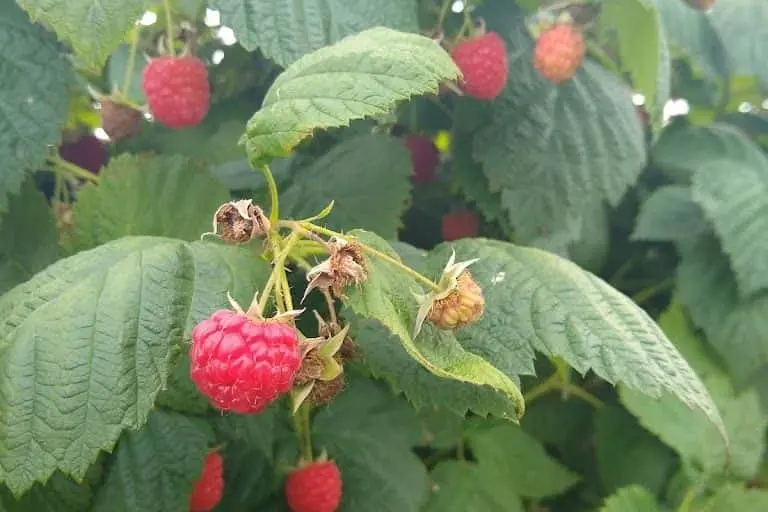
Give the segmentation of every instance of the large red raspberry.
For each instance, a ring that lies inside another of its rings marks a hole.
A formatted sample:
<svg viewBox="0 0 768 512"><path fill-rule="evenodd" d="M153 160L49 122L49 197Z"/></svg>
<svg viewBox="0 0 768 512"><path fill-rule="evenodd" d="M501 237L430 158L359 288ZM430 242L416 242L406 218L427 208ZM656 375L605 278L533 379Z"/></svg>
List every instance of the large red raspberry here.
<svg viewBox="0 0 768 512"><path fill-rule="evenodd" d="M192 491L189 498L189 508L191 512L208 512L214 509L222 499L224 486L223 471L223 460L221 456L218 452L214 452L207 455L205 459L202 471L198 479L193 485Z"/></svg>
<svg viewBox="0 0 768 512"><path fill-rule="evenodd" d="M61 158L93 173L98 174L105 163L107 159L107 150L103 142L92 135L86 135L73 142L62 144L59 150Z"/></svg>
<svg viewBox="0 0 768 512"><path fill-rule="evenodd" d="M162 56L151 60L143 71L143 88L151 111L157 121L172 129L179 129L198 125L207 115L210 99L210 89L207 69L201 60L193 56L178 57Z"/></svg>
<svg viewBox="0 0 768 512"><path fill-rule="evenodd" d="M543 78L555 84L559 84L571 79L580 67L585 53L585 42L581 31L570 24L559 24L542 32L536 43L534 51L533 62L535 68Z"/></svg>
<svg viewBox="0 0 768 512"><path fill-rule="evenodd" d="M497 33L489 32L457 43L451 54L454 61L463 74L462 88L467 95L483 100L491 100L497 97L505 87L508 77L508 61L507 48L503 39Z"/></svg>
<svg viewBox="0 0 768 512"><path fill-rule="evenodd" d="M467 210L468 211L457 211L445 215L442 220L442 236L444 241L451 241L463 238L476 236L478 234L480 221L478 216L475 212Z"/></svg>
<svg viewBox="0 0 768 512"><path fill-rule="evenodd" d="M436 169L440 161L440 155L438 150L434 143L427 137L423 135L409 135L404 139L404 143L409 150L413 169L412 176L413 182L417 184L423 184L434 180L436 176Z"/></svg>
<svg viewBox="0 0 768 512"><path fill-rule="evenodd" d="M330 461L314 462L298 469L289 474L285 484L285 494L287 503L293 512L333 512L338 509L342 495L342 485L341 474L335 462Z"/></svg>
<svg viewBox="0 0 768 512"><path fill-rule="evenodd" d="M190 376L200 392L208 397L218 409L245 414L255 414L262 411L279 396L290 391L300 364L300 354L297 333L293 327L283 323L254 320L243 314L228 310L220 310L196 326L192 332L193 345L190 354L191 363Z"/></svg>

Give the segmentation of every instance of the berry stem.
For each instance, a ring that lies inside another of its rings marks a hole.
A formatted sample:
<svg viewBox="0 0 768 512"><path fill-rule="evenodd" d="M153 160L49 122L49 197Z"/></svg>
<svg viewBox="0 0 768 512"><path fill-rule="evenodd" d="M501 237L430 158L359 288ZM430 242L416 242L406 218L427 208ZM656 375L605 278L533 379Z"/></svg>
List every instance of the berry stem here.
<svg viewBox="0 0 768 512"><path fill-rule="evenodd" d="M303 447L304 445L304 452L301 456L308 461L313 461L313 454L311 433L310 412L310 404L306 401L300 408L299 414L304 438Z"/></svg>
<svg viewBox="0 0 768 512"><path fill-rule="evenodd" d="M123 82L122 92L125 96L130 97L130 90L134 69L137 50L141 28L141 24L136 23L130 33L131 43L130 49Z"/></svg>
<svg viewBox="0 0 768 512"><path fill-rule="evenodd" d="M273 267L272 271L267 282L262 290L258 305L259 313L263 315L267 303L277 282L280 277L280 273L285 274L284 268L286 260L293 246L299 239L299 234L294 232L286 239L285 243L281 248L278 243L273 243L275 253ZM279 283L276 289L277 298L282 297ZM280 307L280 301L276 299L276 307ZM270 237L279 236L273 232Z"/></svg>
<svg viewBox="0 0 768 512"><path fill-rule="evenodd" d="M172 16L171 4L170 0L163 0L165 14L166 30L168 42L168 52L171 57L175 57L176 53L175 48L175 43Z"/></svg>
<svg viewBox="0 0 768 512"><path fill-rule="evenodd" d="M272 173L268 165L265 164L262 168L262 173L267 183L270 199L270 208L269 219L272 225L277 225L279 218L279 203L277 186Z"/></svg>
<svg viewBox="0 0 768 512"><path fill-rule="evenodd" d="M96 175L74 164L63 159L59 155L55 156L49 156L47 162L53 167L55 171L63 171L66 173L78 178L95 183L99 183L99 177Z"/></svg>
<svg viewBox="0 0 768 512"><path fill-rule="evenodd" d="M454 0L443 0L443 2L438 18L436 26L436 31L442 32L444 22L451 5L454 3Z"/></svg>
<svg viewBox="0 0 768 512"><path fill-rule="evenodd" d="M561 374L556 372L543 382L539 384L522 396L527 404L529 404L538 398L553 391L560 390L564 396L572 395L582 399L597 409L603 408L604 404L601 400L587 391L577 385L570 382L563 382Z"/></svg>
<svg viewBox="0 0 768 512"><path fill-rule="evenodd" d="M361 249L369 254L389 263L397 267L434 291L440 291L439 286L431 280L394 258L363 243L358 241ZM346 238L344 235L320 226L307 222L300 222L299 225L306 230L322 234L333 237Z"/></svg>

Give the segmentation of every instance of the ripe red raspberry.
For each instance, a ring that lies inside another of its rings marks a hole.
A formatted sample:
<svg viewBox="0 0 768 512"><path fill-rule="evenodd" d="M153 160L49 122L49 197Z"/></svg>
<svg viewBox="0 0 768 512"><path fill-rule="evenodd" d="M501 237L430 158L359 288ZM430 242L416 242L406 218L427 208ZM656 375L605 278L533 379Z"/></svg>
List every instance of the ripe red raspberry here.
<svg viewBox="0 0 768 512"><path fill-rule="evenodd" d="M157 121L172 129L179 129L198 125L207 115L210 99L210 89L207 69L201 60L194 56L178 57L162 56L151 60L143 72L143 88L151 111Z"/></svg>
<svg viewBox="0 0 768 512"><path fill-rule="evenodd" d="M285 484L286 501L293 512L333 512L338 509L342 495L342 485L341 474L335 462L330 461L313 462L290 473Z"/></svg>
<svg viewBox="0 0 768 512"><path fill-rule="evenodd" d="M61 144L59 151L61 158L93 173L98 174L100 170L106 162L107 158L107 150L103 142L92 135L86 135L73 142Z"/></svg>
<svg viewBox="0 0 768 512"><path fill-rule="evenodd" d="M536 43L534 51L533 62L535 68L543 78L555 84L560 84L572 78L580 67L585 53L585 44L583 36L580 30L569 24L559 24L542 32Z"/></svg>
<svg viewBox="0 0 768 512"><path fill-rule="evenodd" d="M457 211L445 215L442 220L442 232L443 240L447 241L451 241L463 238L476 236L478 234L480 221L476 213L472 211Z"/></svg>
<svg viewBox="0 0 768 512"><path fill-rule="evenodd" d="M262 411L279 396L291 390L295 376L300 366L300 353L297 333L293 327L285 323L254 320L243 314L228 310L220 310L198 324L192 331L193 343L190 354L191 364L190 375L198 390L209 398L218 409L245 414L255 414Z"/></svg>
<svg viewBox="0 0 768 512"><path fill-rule="evenodd" d="M457 43L451 54L454 61L463 74L462 88L467 95L483 100L492 100L500 94L506 85L508 76L508 59L506 43L499 35L493 32L489 32Z"/></svg>
<svg viewBox="0 0 768 512"><path fill-rule="evenodd" d="M192 491L189 498L189 508L191 512L208 512L214 509L222 499L224 486L223 471L223 461L221 455L217 452L206 455L201 473L198 479L193 485Z"/></svg>
<svg viewBox="0 0 768 512"><path fill-rule="evenodd" d="M440 156L439 151L435 145L428 137L421 135L409 135L403 140L410 153L413 172L412 173L412 181L417 184L423 184L434 180L436 176L436 169L440 161Z"/></svg>

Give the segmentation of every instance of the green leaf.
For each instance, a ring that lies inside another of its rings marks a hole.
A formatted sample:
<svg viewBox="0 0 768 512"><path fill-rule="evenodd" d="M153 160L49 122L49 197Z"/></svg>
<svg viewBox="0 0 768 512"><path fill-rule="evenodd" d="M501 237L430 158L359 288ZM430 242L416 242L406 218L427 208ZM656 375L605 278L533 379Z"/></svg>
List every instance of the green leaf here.
<svg viewBox="0 0 768 512"><path fill-rule="evenodd" d="M503 482L522 496L536 498L543 498L563 493L578 481L578 476L562 466L548 455L542 446L529 434L516 425L498 424L490 426L478 422L479 426L471 430L467 435L472 452L479 465L484 468L493 468L493 472L503 476Z"/></svg>
<svg viewBox="0 0 768 512"><path fill-rule="evenodd" d="M655 190L645 201L641 207L632 236L632 240L643 241L658 241L679 242L687 245L693 242L700 236L708 232L710 228L700 208L693 200L690 187L678 185L666 185Z"/></svg>
<svg viewBox="0 0 768 512"><path fill-rule="evenodd" d="M600 17L600 23L603 30L616 39L622 70L628 74L635 90L645 96L645 105L649 113L655 130L660 130L662 123L663 108L669 98L671 66L666 38L659 15L654 5L646 0L632 0L621 2L607 2L603 7Z"/></svg>
<svg viewBox="0 0 768 512"><path fill-rule="evenodd" d="M209 401L204 395L200 394L190 378L190 362L188 350L182 350L171 364L166 387L157 395L156 402L158 406L167 408L177 412L197 414L207 413L211 406Z"/></svg>
<svg viewBox="0 0 768 512"><path fill-rule="evenodd" d="M89 470L84 482L79 484L57 472L44 484L36 484L17 501L5 487L0 487L0 511L5 512L71 512L77 510L89 510L93 496L93 489L100 481L101 465L98 463Z"/></svg>
<svg viewBox="0 0 768 512"><path fill-rule="evenodd" d="M3 77L3 83L0 89L0 102L3 112L0 122L0 160L3 164L0 174L0 214L8 210L8 193L18 193L25 176L25 171L35 169L42 165L47 153L47 145L58 143L61 128L67 119L68 109L68 89L73 77L71 67L59 50L53 38L39 26L32 25L25 14L12 2L4 2L0 9L0 73Z"/></svg>
<svg viewBox="0 0 768 512"><path fill-rule="evenodd" d="M350 290L344 304L358 315L378 321L396 336L409 355L436 376L491 388L506 398L510 405L506 410L511 410L515 413L506 417L517 421L523 410L522 396L516 384L506 375L482 358L463 349L452 333L439 330L430 325L425 325L423 332L414 340L412 336L418 305L412 294L421 290L420 285L412 278L390 263L377 258L366 256L369 272L368 280L360 287ZM374 234L359 229L350 233L364 243L396 259L400 258L386 242Z"/></svg>
<svg viewBox="0 0 768 512"><path fill-rule="evenodd" d="M610 406L599 410L595 419L595 445L599 475L607 491L612 492L635 483L658 494L664 490L677 463L676 455L657 439L642 428L632 416L620 407Z"/></svg>
<svg viewBox="0 0 768 512"><path fill-rule="evenodd" d="M218 437L245 444L250 449L262 453L266 458L272 459L273 447L276 436L277 406L273 406L257 415L224 414L217 418L214 424Z"/></svg>
<svg viewBox="0 0 768 512"><path fill-rule="evenodd" d="M760 149L745 136L732 132L726 146L733 148L733 153L721 155L719 159L710 161L699 168L692 178L692 196L712 223L733 268L741 296L746 298L768 287L768 161Z"/></svg>
<svg viewBox="0 0 768 512"><path fill-rule="evenodd" d="M762 512L768 509L768 491L761 489L746 489L735 484L729 484L717 490L710 500L707 501L705 505L706 510L717 511Z"/></svg>
<svg viewBox="0 0 768 512"><path fill-rule="evenodd" d="M323 222L333 229L344 229L361 228L373 231L386 238L395 238L410 191L411 162L407 149L397 140L384 135L360 135L344 141L311 164L295 171L293 184L282 192L280 198L281 211L293 218L307 218L316 214L328 205L331 201L335 201L333 211Z"/></svg>
<svg viewBox="0 0 768 512"><path fill-rule="evenodd" d="M615 494L606 500L599 512L659 512L659 508L653 495L648 491L642 487L633 485L620 490Z"/></svg>
<svg viewBox="0 0 768 512"><path fill-rule="evenodd" d="M503 216L500 193L492 193L489 189L488 181L483 173L480 164L473 159L472 152L473 138L457 130L461 127L457 127L451 139L451 159L450 168L451 176L457 183L465 197L474 203L487 221L494 222Z"/></svg>
<svg viewBox="0 0 768 512"><path fill-rule="evenodd" d="M441 512L449 510L496 512L521 512L525 510L519 498L506 483L504 474L493 473L487 467L470 462L448 460L437 465L430 475L433 485L432 495L424 510L428 512Z"/></svg>
<svg viewBox="0 0 768 512"><path fill-rule="evenodd" d="M34 21L41 21L51 27L60 39L70 44L81 61L90 71L98 72L111 54L120 44L128 32L132 28L147 5L148 0L16 0L28 12Z"/></svg>
<svg viewBox="0 0 768 512"><path fill-rule="evenodd" d="M522 12L511 7L506 1L485 2L490 12L478 8L478 15L484 16L490 30L496 30L509 41L510 67L509 82L503 94L495 100L492 121L476 135L474 149L475 158L481 163L491 191L500 193L503 208L509 216L518 242L525 243L564 229L570 219L580 217L605 202L615 206L638 177L646 162L644 134L628 89L608 71L587 59L574 78L558 87L547 82L536 72L532 62L533 42L525 26Z"/></svg>
<svg viewBox="0 0 768 512"><path fill-rule="evenodd" d="M628 298L594 275L559 257L536 249L519 247L504 242L475 238L442 245L430 255L431 267L437 269L455 249L458 260L481 259L471 267L472 275L484 291L486 310L479 322L460 331L458 337L464 347L484 356L506 373L519 373L519 362L534 359L534 348L548 356L559 356L583 375L590 369L610 383L620 382L652 397L659 397L664 391L672 393L690 407L702 410L717 427L722 428L721 419L703 384L663 333L648 315Z"/></svg>
<svg viewBox="0 0 768 512"><path fill-rule="evenodd" d="M457 79L459 72L449 55L431 39L415 34L408 34L381 27L377 27L346 38L331 46L320 49L299 59L277 78L268 91L261 108L249 121L244 138L248 154L254 163L259 163L274 157L285 157L296 145L319 129L347 126L351 120L364 118L385 113L391 110L397 102L418 94L437 93L440 82Z"/></svg>
<svg viewBox="0 0 768 512"><path fill-rule="evenodd" d="M130 62L130 50L131 46L127 43L119 46L109 58L107 66L107 76L110 86L116 86L133 102L138 105L146 104L146 100L143 89L142 82L144 68L149 63L149 59L145 53L138 51L134 57L133 63ZM133 66L131 72L131 81L129 91L122 91L122 89L129 63Z"/></svg>
<svg viewBox="0 0 768 512"><path fill-rule="evenodd" d="M416 4L411 0L389 0L383 3L363 1L350 2L342 0L221 0L215 0L214 5L221 13L223 23L233 28L241 45L249 51L260 49L265 55L285 68L304 55L337 42L345 37L376 26L382 26L406 32L418 32L418 22Z"/></svg>
<svg viewBox="0 0 768 512"><path fill-rule="evenodd" d="M200 474L205 456L213 440L213 432L205 422L178 414L158 410L151 414L145 426L135 432L126 432L119 442L115 454L108 467L104 484L99 490L92 510L96 512L107 511L187 512L189 508L189 496L193 484Z"/></svg>
<svg viewBox="0 0 768 512"><path fill-rule="evenodd" d="M165 238L127 237L59 261L0 298L0 444L8 448L0 452L0 478L16 495L26 491L37 481L44 481L57 469L80 479L101 451L111 449L123 430L139 428L146 420L159 390L167 382L170 351L184 340L196 323L227 304L226 293L229 289L238 300L249 300L257 284L264 281L267 268L249 249L199 242L191 244Z"/></svg>
<svg viewBox="0 0 768 512"><path fill-rule="evenodd" d="M126 154L115 158L102 172L99 184L86 187L80 194L73 210L75 229L74 244L77 249L87 249L123 236L140 235L167 236L190 241L199 239L202 233L210 231L213 215L219 206L229 200L229 194L224 185L210 175L206 168L193 164L179 156L135 156Z"/></svg>
<svg viewBox="0 0 768 512"><path fill-rule="evenodd" d="M57 259L59 255L56 229L53 216L46 200L36 188L32 179L27 179L24 184L19 195L10 197L9 212L3 216L0 226L0 294L4 293L16 285L28 279Z"/></svg>
<svg viewBox="0 0 768 512"><path fill-rule="evenodd" d="M318 449L326 448L330 458L336 460L343 476L344 490L340 512L350 512L364 510L371 512L417 512L425 500L428 487L426 470L422 463L410 450L419 442L421 429L415 414L406 402L396 399L384 389L373 382L347 374L348 387L330 406L318 412L313 424L313 440Z"/></svg>

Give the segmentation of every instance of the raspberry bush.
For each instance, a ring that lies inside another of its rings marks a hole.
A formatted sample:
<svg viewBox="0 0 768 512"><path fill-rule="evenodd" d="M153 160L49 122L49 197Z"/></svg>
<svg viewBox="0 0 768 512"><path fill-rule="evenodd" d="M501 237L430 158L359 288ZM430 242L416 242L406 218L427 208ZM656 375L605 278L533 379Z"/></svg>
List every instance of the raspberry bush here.
<svg viewBox="0 0 768 512"><path fill-rule="evenodd" d="M768 79L760 50L768 35L768 12L762 0L303 0L15 0L0 7L0 511L341 511L764 512L768 507L765 443L768 426L768 127L764 110Z"/></svg>

